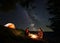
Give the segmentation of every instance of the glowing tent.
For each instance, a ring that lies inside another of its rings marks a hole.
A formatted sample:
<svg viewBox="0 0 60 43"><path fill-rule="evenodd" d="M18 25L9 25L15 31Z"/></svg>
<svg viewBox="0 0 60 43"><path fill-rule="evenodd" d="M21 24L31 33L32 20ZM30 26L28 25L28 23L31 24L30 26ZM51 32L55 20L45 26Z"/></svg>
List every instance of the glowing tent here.
<svg viewBox="0 0 60 43"><path fill-rule="evenodd" d="M13 29L15 29L15 25L12 23L8 23L3 26Z"/></svg>

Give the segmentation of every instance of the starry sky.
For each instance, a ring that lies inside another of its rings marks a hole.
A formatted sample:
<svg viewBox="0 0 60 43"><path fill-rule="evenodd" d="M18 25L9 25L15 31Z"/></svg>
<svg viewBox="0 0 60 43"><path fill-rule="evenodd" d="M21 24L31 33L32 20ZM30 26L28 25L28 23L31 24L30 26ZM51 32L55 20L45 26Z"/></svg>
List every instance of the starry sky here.
<svg viewBox="0 0 60 43"><path fill-rule="evenodd" d="M46 25L51 24L48 22L48 18L51 17L46 9L47 4L46 6L46 4L47 0L35 0L35 4L36 8L31 10L31 11L26 10L21 6L18 4L16 4L16 10L12 10L8 12L1 12L0 10L0 24L3 25L7 24L8 23L14 23L15 24L17 28L21 28L25 29L26 27L30 25L31 21L32 22L37 25L41 27L42 27L43 31L53 31L51 29L46 27ZM30 13L30 17L29 15Z"/></svg>

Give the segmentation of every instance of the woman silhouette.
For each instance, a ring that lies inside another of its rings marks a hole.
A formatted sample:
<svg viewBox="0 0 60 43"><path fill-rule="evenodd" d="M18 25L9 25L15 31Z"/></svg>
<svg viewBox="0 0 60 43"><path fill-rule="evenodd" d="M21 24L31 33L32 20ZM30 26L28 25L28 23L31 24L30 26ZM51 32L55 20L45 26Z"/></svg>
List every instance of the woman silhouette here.
<svg viewBox="0 0 60 43"><path fill-rule="evenodd" d="M39 28L38 31L38 35L41 40L43 37L43 32L41 28Z"/></svg>

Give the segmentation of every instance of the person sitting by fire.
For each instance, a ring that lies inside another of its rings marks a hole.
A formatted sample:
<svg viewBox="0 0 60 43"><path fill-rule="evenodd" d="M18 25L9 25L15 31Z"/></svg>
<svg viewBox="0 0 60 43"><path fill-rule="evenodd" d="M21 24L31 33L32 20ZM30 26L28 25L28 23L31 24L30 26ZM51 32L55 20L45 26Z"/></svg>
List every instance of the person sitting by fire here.
<svg viewBox="0 0 60 43"><path fill-rule="evenodd" d="M29 31L29 27L27 27L25 31L25 35L27 35L28 37Z"/></svg>
<svg viewBox="0 0 60 43"><path fill-rule="evenodd" d="M38 35L40 39L43 39L43 31L40 27L38 30Z"/></svg>

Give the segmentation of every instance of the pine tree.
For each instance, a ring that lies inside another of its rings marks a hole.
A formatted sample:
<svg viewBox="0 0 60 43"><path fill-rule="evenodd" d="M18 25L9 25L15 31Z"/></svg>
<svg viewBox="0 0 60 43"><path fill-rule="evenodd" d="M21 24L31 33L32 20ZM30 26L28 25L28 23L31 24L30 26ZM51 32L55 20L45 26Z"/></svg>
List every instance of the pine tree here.
<svg viewBox="0 0 60 43"><path fill-rule="evenodd" d="M48 19L50 20L51 21L51 25L49 27L53 29L55 32L56 36L59 36L60 30L60 1L58 0L49 0L47 4L48 4L48 8L47 8L49 11L50 15L53 15L53 17Z"/></svg>
<svg viewBox="0 0 60 43"><path fill-rule="evenodd" d="M16 1L17 0L0 0L0 6L1 4L0 8L0 11L5 11L3 12L8 11L14 9L15 9Z"/></svg>

